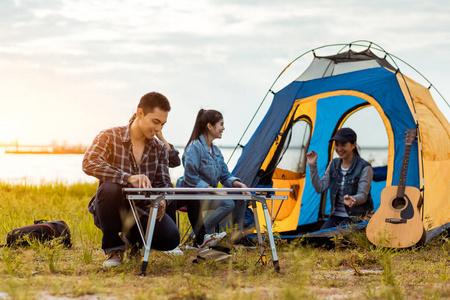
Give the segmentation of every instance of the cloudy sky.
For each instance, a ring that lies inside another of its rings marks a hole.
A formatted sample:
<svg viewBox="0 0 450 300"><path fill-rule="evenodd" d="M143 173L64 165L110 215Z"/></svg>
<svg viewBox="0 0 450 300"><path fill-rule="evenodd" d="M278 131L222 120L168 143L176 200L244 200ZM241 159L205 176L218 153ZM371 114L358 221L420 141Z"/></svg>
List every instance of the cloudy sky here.
<svg viewBox="0 0 450 300"><path fill-rule="evenodd" d="M213 108L224 112L226 132L219 145L235 145L273 81L289 62L310 49L329 44L348 43L357 40L370 40L409 63L429 79L446 99L450 99L449 71L450 67L450 1L283 1L217 1L213 0L169 1L106 0L102 1L44 0L1 0L0 5L0 143L18 140L22 144L48 144L54 141L88 145L100 129L125 124L133 112L140 97L150 91L159 91L168 97L173 107L164 130L167 139L177 145L184 145L189 137L197 111L201 108ZM274 88L278 90L298 76L313 57L309 56L304 63L294 64ZM434 98L449 120L450 110L441 98ZM267 109L270 98L260 111Z"/></svg>

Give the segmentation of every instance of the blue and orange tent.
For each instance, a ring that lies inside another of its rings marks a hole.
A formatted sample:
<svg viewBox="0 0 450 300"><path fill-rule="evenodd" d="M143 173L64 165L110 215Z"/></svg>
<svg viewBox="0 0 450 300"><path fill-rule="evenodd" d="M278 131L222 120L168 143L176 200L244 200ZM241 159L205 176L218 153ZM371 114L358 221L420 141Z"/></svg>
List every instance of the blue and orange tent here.
<svg viewBox="0 0 450 300"><path fill-rule="evenodd" d="M319 48L306 52L300 58L311 52L314 56L310 65L299 77L277 92L269 91L274 94L273 101L265 116L248 142L243 148L242 153L233 171L248 186L269 186L292 189L287 200L268 203L273 219L274 230L283 235L297 234L316 231L328 216L330 207L327 193L317 194L312 186L305 157L306 151L315 150L319 157L318 163L319 175L323 175L328 164L333 158L333 146L328 141L338 129L344 126L349 118L370 107L382 119L382 126L373 126L369 123L364 125L366 134L383 130L387 137L387 158L385 164L374 168L376 181L372 183L371 193L376 211L380 204L380 193L384 187L398 184L404 151L406 130L417 127L418 137L411 150L406 185L420 189L423 203L420 211L424 226L428 232L446 229L450 224L450 125L433 100L429 89L411 79L401 72L397 64L400 59L386 52L378 45L364 41L358 41L338 47L343 48L337 54L325 56L315 55ZM358 52L351 49L358 47L364 49ZM360 128L353 128L358 133Z"/></svg>

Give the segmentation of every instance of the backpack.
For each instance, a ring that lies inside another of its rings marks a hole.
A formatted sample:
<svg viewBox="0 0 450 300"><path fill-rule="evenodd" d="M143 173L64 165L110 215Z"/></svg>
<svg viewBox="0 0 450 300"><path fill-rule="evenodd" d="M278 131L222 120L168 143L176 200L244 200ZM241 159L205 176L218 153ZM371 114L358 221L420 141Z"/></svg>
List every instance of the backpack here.
<svg viewBox="0 0 450 300"><path fill-rule="evenodd" d="M68 225L62 220L46 222L45 220L36 220L33 225L16 228L11 231L7 234L7 246L28 246L30 240L37 240L41 242L49 241L60 237L60 241L65 247L69 248L72 247L70 231Z"/></svg>

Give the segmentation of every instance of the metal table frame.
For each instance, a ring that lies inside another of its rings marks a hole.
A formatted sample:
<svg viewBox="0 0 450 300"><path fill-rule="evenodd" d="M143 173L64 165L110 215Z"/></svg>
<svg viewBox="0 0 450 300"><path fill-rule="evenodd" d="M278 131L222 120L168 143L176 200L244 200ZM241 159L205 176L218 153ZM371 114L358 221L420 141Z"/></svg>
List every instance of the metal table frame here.
<svg viewBox="0 0 450 300"><path fill-rule="evenodd" d="M129 203L140 234L144 245L144 253L142 265L142 274L145 275L148 262L159 203L164 200L211 200L216 201L228 199L245 201L249 200L251 202L254 215L260 253L260 259L264 265L266 261L261 228L256 207L257 202L261 203L264 213L265 222L273 260L274 269L278 272L280 268L273 235L271 218L270 217L266 200L284 200L289 196L283 196L275 195L274 192L282 192L293 191L290 189L266 188L151 188L147 189L141 188L124 188L123 191ZM140 200L151 201L148 224L144 235L143 229L135 202ZM210 194L216 191L225 192L234 194L220 195ZM253 193L250 195L243 195L242 192L248 192Z"/></svg>

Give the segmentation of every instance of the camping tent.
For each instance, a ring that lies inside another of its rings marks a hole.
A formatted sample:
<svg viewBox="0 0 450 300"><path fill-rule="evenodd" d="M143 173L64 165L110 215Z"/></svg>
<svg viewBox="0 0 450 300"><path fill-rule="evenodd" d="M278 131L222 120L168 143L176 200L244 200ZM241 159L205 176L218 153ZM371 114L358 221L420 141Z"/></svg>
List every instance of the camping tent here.
<svg viewBox="0 0 450 300"><path fill-rule="evenodd" d="M348 119L369 107L381 118L381 126L373 126L370 122L360 126L365 127L365 135L384 130L387 137L387 157L384 165L376 167L371 192L376 211L380 204L380 192L384 187L398 184L404 151L406 130L412 128L418 128L418 137L412 146L409 163L406 184L420 189L423 202L421 217L427 231L449 228L450 218L450 125L435 103L428 89L403 74L397 65L398 58L386 52L379 46L369 42L359 41L347 45L337 54L326 56L317 56L314 50L305 53L315 54L311 64L298 78L274 94L273 101L265 116L244 148L233 172L249 186L269 186L292 189L287 200L268 204L274 219L274 230L285 235L316 231L331 212L327 193L320 195L313 190L305 157L306 151L315 150L318 154L318 163L319 176L323 175L328 164L333 158L333 145L328 142L337 130L345 125ZM359 52L352 51L352 46L364 46L364 50ZM374 52L382 52L381 57Z"/></svg>

